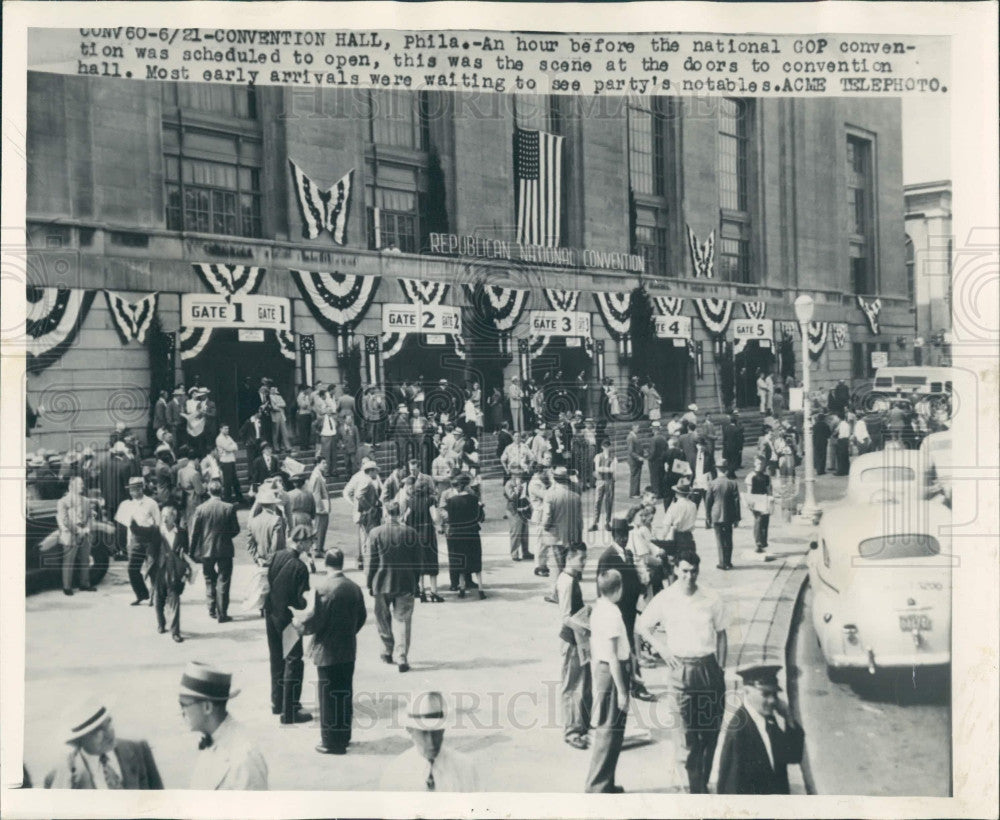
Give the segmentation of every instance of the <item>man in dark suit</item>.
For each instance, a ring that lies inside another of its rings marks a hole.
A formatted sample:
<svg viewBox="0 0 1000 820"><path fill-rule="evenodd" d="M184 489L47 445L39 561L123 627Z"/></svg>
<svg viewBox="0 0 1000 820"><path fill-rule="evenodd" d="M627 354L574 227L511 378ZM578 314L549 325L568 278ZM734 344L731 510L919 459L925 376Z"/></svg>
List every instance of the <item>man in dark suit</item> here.
<svg viewBox="0 0 1000 820"><path fill-rule="evenodd" d="M344 754L351 739L353 708L353 680L357 651L357 634L365 623L367 614L361 588L343 574L344 555L341 550L334 548L325 554L326 575L317 581L314 610L302 623L302 632L313 636L309 651L310 657L316 666L319 685L318 699L320 710L321 742L315 749L322 754Z"/></svg>
<svg viewBox="0 0 1000 820"><path fill-rule="evenodd" d="M686 476L690 476L690 466L684 452L680 447L677 436L671 436L668 441L668 447L665 458L665 472L663 490L663 503L665 511L673 503L675 496L674 489L680 480Z"/></svg>
<svg viewBox="0 0 1000 820"><path fill-rule="evenodd" d="M163 784L149 745L144 741L119 740L115 735L111 713L104 704L92 700L75 707L67 717L70 728L66 742L72 748L67 756L45 779L45 788L65 789L154 790L163 789Z"/></svg>
<svg viewBox="0 0 1000 820"><path fill-rule="evenodd" d="M551 603L557 603L556 588L558 577L565 565L565 556L570 547L583 541L583 516L581 495L572 489L567 468L561 465L555 467L552 474L553 482L545 495L542 529L543 544L550 548L549 555L555 561L557 568L553 575L552 587L545 600Z"/></svg>
<svg viewBox="0 0 1000 820"><path fill-rule="evenodd" d="M618 571L622 579L622 593L617 603L625 624L631 657L629 664L630 672L630 687L632 696L645 701L655 701L655 696L648 692L641 679L635 646L635 625L637 614L636 604L643 591L643 585L640 581L633 554L626 547L629 537L629 524L624 518L614 518L610 526L612 543L599 558L595 577L600 578L604 572L613 569ZM598 596L601 591L598 585Z"/></svg>
<svg viewBox="0 0 1000 820"><path fill-rule="evenodd" d="M209 614L221 623L231 621L228 611L234 554L233 539L240 531L235 505L221 501L222 483L214 478L209 484L209 498L197 507L192 518L190 541L191 554L195 560L202 563L205 580Z"/></svg>
<svg viewBox="0 0 1000 820"><path fill-rule="evenodd" d="M629 490L629 498L638 498L640 494L641 476L643 461L646 456L646 452L639 440L639 430L641 426L637 423L633 423L626 439L626 449L629 466L630 477Z"/></svg>
<svg viewBox="0 0 1000 820"><path fill-rule="evenodd" d="M787 764L801 762L804 744L804 732L791 715L785 702L780 699L776 673L781 667L774 664L756 664L737 671L743 681L743 703L732 716L726 730L719 758L718 794L751 795L790 794Z"/></svg>
<svg viewBox="0 0 1000 820"><path fill-rule="evenodd" d="M173 441L175 449L180 447L185 442L184 437L186 426L182 417L185 407L186 392L182 386L178 386L174 390L167 405L166 414L166 424L173 437Z"/></svg>
<svg viewBox="0 0 1000 820"><path fill-rule="evenodd" d="M275 455L271 444L265 441L262 445L262 454L251 463L250 472L250 483L255 492L266 480L276 476L280 476L280 467L278 459Z"/></svg>
<svg viewBox="0 0 1000 820"><path fill-rule="evenodd" d="M827 464L827 453L831 430L825 414L818 413L813 416L813 427L812 432L814 468L816 475L825 475Z"/></svg>
<svg viewBox="0 0 1000 820"><path fill-rule="evenodd" d="M740 469L742 464L742 452L744 444L744 430L740 418L739 413L734 411L728 420L724 423L722 431L722 457L735 469Z"/></svg>
<svg viewBox="0 0 1000 820"><path fill-rule="evenodd" d="M161 390L159 394L153 410L152 429L154 433L162 429L168 429L168 414L169 392L165 390Z"/></svg>
<svg viewBox="0 0 1000 820"><path fill-rule="evenodd" d="M714 528L717 542L719 562L716 568L724 570L732 569L732 530L741 520L741 507L738 482L732 469L724 459L719 461L720 473L711 483L705 499L706 509L706 521Z"/></svg>
<svg viewBox="0 0 1000 820"><path fill-rule="evenodd" d="M192 573L187 557L189 544L187 531L177 527L177 509L171 504L166 504L161 509L160 542L157 550L149 555L152 594L159 634L166 634L168 617L172 639L179 643L184 640L180 632L180 597L184 589L186 580L190 578Z"/></svg>
<svg viewBox="0 0 1000 820"><path fill-rule="evenodd" d="M254 412L241 426L238 433L238 439L247 452L247 457L251 466L260 455L265 441L263 423L258 412Z"/></svg>
<svg viewBox="0 0 1000 820"><path fill-rule="evenodd" d="M393 499L385 503L383 511L388 520L371 530L369 537L369 563L367 575L367 587L375 602L374 607L378 630L384 646L381 658L386 663L397 663L400 672L409 671L408 658L414 597L418 587L420 560L418 534L414 529L401 523L399 519L401 510L398 500Z"/></svg>
<svg viewBox="0 0 1000 820"><path fill-rule="evenodd" d="M302 639L299 635L289 647L283 633L293 620L290 609L302 610L306 608L305 593L309 588L309 569L299 556L302 551L308 553L312 540L312 529L307 525L300 525L293 529L285 548L275 553L268 569L268 590L264 602L266 633L270 659L271 701L272 713L280 715L280 723L285 724L311 722L312 715L302 710L300 699L304 674Z"/></svg>
<svg viewBox="0 0 1000 820"><path fill-rule="evenodd" d="M664 498L664 467L668 446L667 440L664 436L659 420L653 420L652 425L653 436L648 457L648 464L650 476L650 485L656 498Z"/></svg>
<svg viewBox="0 0 1000 820"><path fill-rule="evenodd" d="M681 432L678 438L678 444L685 454L686 459L690 462L693 462L696 454L696 445L697 437L693 428L688 421L682 419L681 424Z"/></svg>

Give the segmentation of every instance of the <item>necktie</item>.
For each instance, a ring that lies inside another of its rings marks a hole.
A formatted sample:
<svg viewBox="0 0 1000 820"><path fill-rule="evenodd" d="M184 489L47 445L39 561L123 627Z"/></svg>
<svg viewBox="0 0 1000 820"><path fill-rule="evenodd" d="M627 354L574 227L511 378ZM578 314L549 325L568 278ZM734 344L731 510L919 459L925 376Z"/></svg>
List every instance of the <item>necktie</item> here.
<svg viewBox="0 0 1000 820"><path fill-rule="evenodd" d="M431 761L429 767L428 773L426 781L426 787L428 791L434 791L436 787L435 782L433 771L433 761Z"/></svg>
<svg viewBox="0 0 1000 820"><path fill-rule="evenodd" d="M765 717L765 724L771 747L772 755L774 762L774 768L776 771L783 762L781 752L783 748L784 737L782 732L773 716Z"/></svg>
<svg viewBox="0 0 1000 820"><path fill-rule="evenodd" d="M108 789L123 789L122 781L120 776L110 764L108 753L100 754L99 759L106 784Z"/></svg>
<svg viewBox="0 0 1000 820"><path fill-rule="evenodd" d="M211 747L213 743L211 735L205 732L202 736L199 742L198 750L203 750Z"/></svg>

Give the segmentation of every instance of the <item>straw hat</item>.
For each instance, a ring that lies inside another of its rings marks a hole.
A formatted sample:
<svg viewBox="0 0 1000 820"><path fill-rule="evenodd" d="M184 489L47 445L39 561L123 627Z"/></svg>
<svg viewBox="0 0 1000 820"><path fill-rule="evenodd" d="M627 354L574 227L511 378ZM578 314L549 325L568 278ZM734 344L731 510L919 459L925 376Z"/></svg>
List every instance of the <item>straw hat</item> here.
<svg viewBox="0 0 1000 820"><path fill-rule="evenodd" d="M432 731L443 730L445 726L446 711L444 699L441 693L436 691L430 691L415 695L410 702L404 722L405 728L423 731Z"/></svg>
<svg viewBox="0 0 1000 820"><path fill-rule="evenodd" d="M214 668L203 662L192 661L188 663L182 676L180 684L180 694L204 700L215 701L225 701L237 696L241 689L231 689L232 675Z"/></svg>
<svg viewBox="0 0 1000 820"><path fill-rule="evenodd" d="M71 743L84 737L99 728L112 718L108 700L91 697L73 704L65 714L67 728L64 742Z"/></svg>

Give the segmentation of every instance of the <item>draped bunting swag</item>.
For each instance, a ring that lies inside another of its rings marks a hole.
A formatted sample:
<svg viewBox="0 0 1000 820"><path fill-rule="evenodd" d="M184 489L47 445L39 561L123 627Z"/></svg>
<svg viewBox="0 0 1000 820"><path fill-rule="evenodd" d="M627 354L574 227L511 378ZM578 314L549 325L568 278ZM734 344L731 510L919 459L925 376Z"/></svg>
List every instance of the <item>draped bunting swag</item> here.
<svg viewBox="0 0 1000 820"><path fill-rule="evenodd" d="M217 294L225 296L255 294L258 290L263 277L266 272L266 268L256 266L198 263L193 265L194 270L209 290Z"/></svg>
<svg viewBox="0 0 1000 820"><path fill-rule="evenodd" d="M551 310L566 311L576 311L579 302L580 292L576 291L544 288L543 291Z"/></svg>
<svg viewBox="0 0 1000 820"><path fill-rule="evenodd" d="M280 330L276 332L277 339L281 353L287 358L294 362L296 361L296 346L294 333L284 330Z"/></svg>
<svg viewBox="0 0 1000 820"><path fill-rule="evenodd" d="M156 311L158 294L154 292L147 295L137 302L133 303L119 293L105 290L105 296L108 308L111 314L115 328L123 345L134 339L141 344L145 344L146 336Z"/></svg>
<svg viewBox="0 0 1000 820"><path fill-rule="evenodd" d="M856 297L858 305L864 314L872 334L879 335L880 331L878 318L881 308L881 301L877 298L867 303L860 295Z"/></svg>
<svg viewBox="0 0 1000 820"><path fill-rule="evenodd" d="M293 270L289 271L312 314L324 329L336 337L337 343L337 356L343 356L352 343L354 330L367 313L378 290L381 278L376 276Z"/></svg>
<svg viewBox="0 0 1000 820"><path fill-rule="evenodd" d="M295 162L289 159L289 163L296 195L296 199L303 225L302 232L304 238L315 239L324 229L328 231L337 245L346 244L346 230L350 206L350 199L353 177L353 169L327 190L321 189L299 169Z"/></svg>
<svg viewBox="0 0 1000 820"><path fill-rule="evenodd" d="M179 348L182 361L184 361L194 358L200 354L211 338L211 329L202 327L181 327L178 332Z"/></svg>
<svg viewBox="0 0 1000 820"><path fill-rule="evenodd" d="M729 300L716 298L695 298L694 300L697 311L702 321L711 334L718 336L724 334L729 324L732 314L733 302Z"/></svg>
<svg viewBox="0 0 1000 820"><path fill-rule="evenodd" d="M818 361L827 342L829 323L823 322L809 322L807 332L808 344L810 360L814 362Z"/></svg>
<svg viewBox="0 0 1000 820"><path fill-rule="evenodd" d="M835 349L843 348L849 342L849 329L847 323L834 323L832 326L832 344Z"/></svg>
<svg viewBox="0 0 1000 820"><path fill-rule="evenodd" d="M26 366L29 373L38 373L56 362L72 344L92 304L95 292L74 289L27 286L26 291L27 308L26 319Z"/></svg>
<svg viewBox="0 0 1000 820"><path fill-rule="evenodd" d="M620 341L625 341L630 333L631 317L631 293L599 293L594 293L594 299L599 312L606 327L612 337Z"/></svg>
<svg viewBox="0 0 1000 820"><path fill-rule="evenodd" d="M699 245L698 240L688 224L687 229L688 241L692 259L695 278L712 278L713 274L715 242L714 230L711 231L705 242Z"/></svg>
<svg viewBox="0 0 1000 820"><path fill-rule="evenodd" d="M466 285L465 289L470 303L475 303L477 296L477 288L481 288L490 306L490 318L499 335L499 348L502 355L511 355L511 332L522 317L528 302L530 291L509 288L482 283L481 285Z"/></svg>
<svg viewBox="0 0 1000 820"><path fill-rule="evenodd" d="M684 304L684 298L671 296L652 296L654 304L661 314L665 316L677 316L681 315Z"/></svg>

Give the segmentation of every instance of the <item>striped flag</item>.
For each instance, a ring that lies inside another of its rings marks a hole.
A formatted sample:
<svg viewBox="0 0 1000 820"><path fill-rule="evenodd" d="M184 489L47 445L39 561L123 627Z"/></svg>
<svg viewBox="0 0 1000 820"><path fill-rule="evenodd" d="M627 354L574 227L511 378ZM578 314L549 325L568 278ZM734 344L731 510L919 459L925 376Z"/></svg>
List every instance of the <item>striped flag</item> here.
<svg viewBox="0 0 1000 820"><path fill-rule="evenodd" d="M516 128L514 146L517 228L516 241L520 244L558 247L560 243L562 162L563 137L541 131Z"/></svg>

